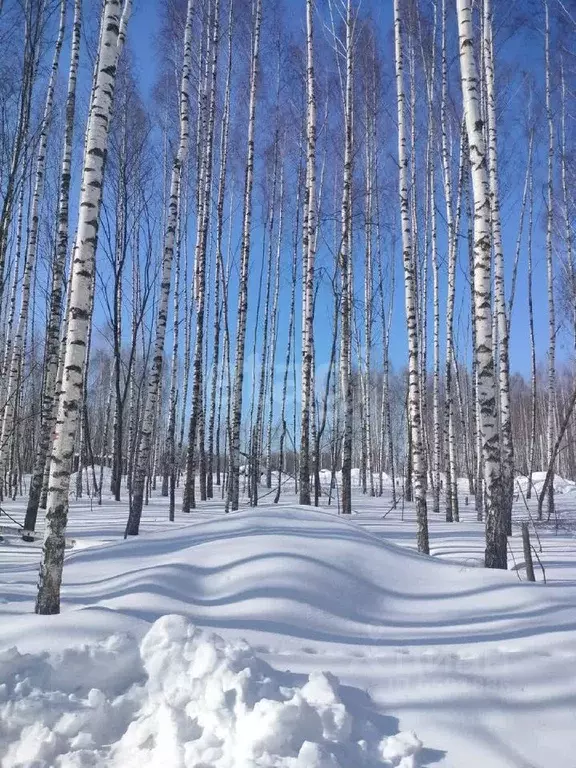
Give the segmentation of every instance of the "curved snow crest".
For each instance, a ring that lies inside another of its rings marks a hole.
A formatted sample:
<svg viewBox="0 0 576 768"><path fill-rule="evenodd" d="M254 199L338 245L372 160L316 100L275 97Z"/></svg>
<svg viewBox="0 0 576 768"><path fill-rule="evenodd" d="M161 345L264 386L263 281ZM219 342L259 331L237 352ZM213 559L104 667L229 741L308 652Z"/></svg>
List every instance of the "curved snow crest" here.
<svg viewBox="0 0 576 768"><path fill-rule="evenodd" d="M554 492L562 494L572 494L576 493L576 482L566 479L559 475L555 474L553 480ZM537 494L541 494L546 476L546 471L538 471L532 473L531 478L532 487ZM516 483L521 489L525 495L528 489L528 477L521 475L516 478Z"/></svg>
<svg viewBox="0 0 576 768"><path fill-rule="evenodd" d="M99 644L65 652L56 657L21 655L15 648L0 655L0 730L0 765L4 768L212 768L380 768L413 768L422 743L410 732L386 736L369 720L365 710L345 705L339 680L329 673L313 672L301 686L288 674L278 672L256 656L245 642L230 643L193 625L181 616L170 615L157 619L139 646L131 637L116 635ZM92 687L95 677L106 670L101 688ZM86 674L79 674L81 664Z"/></svg>

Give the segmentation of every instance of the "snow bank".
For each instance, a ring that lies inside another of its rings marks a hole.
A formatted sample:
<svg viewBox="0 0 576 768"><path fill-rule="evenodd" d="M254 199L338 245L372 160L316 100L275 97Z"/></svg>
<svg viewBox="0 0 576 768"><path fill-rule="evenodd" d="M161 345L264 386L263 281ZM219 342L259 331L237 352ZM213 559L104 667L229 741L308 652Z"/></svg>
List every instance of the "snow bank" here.
<svg viewBox="0 0 576 768"><path fill-rule="evenodd" d="M67 557L62 594L64 610L57 620L32 614L37 568L17 574L26 583L22 590L16 588L14 570L4 584L0 573L0 593L9 597L8 604L0 606L0 648L15 645L28 652L56 649L84 642L93 643L121 630L141 637L153 622L168 613L186 616L194 625L219 627L226 638L241 636L256 646L274 651L300 647L303 641L361 645L428 645L453 641L467 624L477 636L497 636L514 631L507 617L522 611L535 611L534 625L540 633L562 619L555 611L539 612L541 595L521 587L516 576L494 570L450 565L390 544L339 516L309 508L272 505L203 520L179 527L125 541L72 551ZM567 597L548 597L563 612ZM404 528L401 540L413 541L416 534ZM25 588L29 603L20 598Z"/></svg>
<svg viewBox="0 0 576 768"><path fill-rule="evenodd" d="M53 655L22 655L14 648L0 655L0 764L5 768L200 768L374 768L381 766L412 768L421 743L413 733L383 734L370 720L366 708L344 703L346 698L337 678L327 673L315 672L300 686L292 676L278 672L254 655L247 643L228 643L218 636L196 628L183 617L172 615L157 620L139 645L127 635L116 635L101 643Z"/></svg>
<svg viewBox="0 0 576 768"><path fill-rule="evenodd" d="M362 477L360 468L351 468L351 486L358 488L362 486ZM331 469L323 469L319 472L321 484L325 485L329 484L332 477ZM392 484L391 477L383 471L382 478L383 487L390 488ZM336 481L339 486L342 482L342 474L341 470L337 470L335 474ZM380 477L379 473L375 472L373 474L373 480L376 487L378 487L380 481Z"/></svg>
<svg viewBox="0 0 576 768"><path fill-rule="evenodd" d="M66 650L59 654L20 654L15 647L0 653L0 765L4 768L69 768L105 765L100 745L109 743L122 736L123 726L137 709L138 699L135 681L143 678L143 670L137 645L129 636L117 634L98 644Z"/></svg>
<svg viewBox="0 0 576 768"><path fill-rule="evenodd" d="M558 475L554 475L554 489L556 493L567 494L576 493L576 482L568 480ZM538 495L541 493L547 472L541 471L532 473L532 487ZM525 476L519 476L516 480L517 485L519 484L524 494L526 494L528 486L528 478Z"/></svg>

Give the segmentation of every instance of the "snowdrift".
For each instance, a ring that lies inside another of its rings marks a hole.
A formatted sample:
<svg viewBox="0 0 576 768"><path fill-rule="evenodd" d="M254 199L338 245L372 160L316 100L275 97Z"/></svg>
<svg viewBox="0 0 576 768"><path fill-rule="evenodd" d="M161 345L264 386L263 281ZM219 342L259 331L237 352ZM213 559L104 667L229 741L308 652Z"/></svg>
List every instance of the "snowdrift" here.
<svg viewBox="0 0 576 768"><path fill-rule="evenodd" d="M86 766L117 768L351 768L376 768L380 766L412 767L422 744L412 732L384 736L362 709L347 706L339 681L331 675L315 671L300 685L261 661L245 643L226 643L222 638L192 627L183 617L171 615L156 621L139 646L130 637L117 635L100 644L55 655L22 656L14 649L0 655L0 730L0 762L3 768L68 768ZM76 676L79 663L88 674ZM99 687L91 687L97 674Z"/></svg>
<svg viewBox="0 0 576 768"><path fill-rule="evenodd" d="M521 585L515 575L442 562L389 543L332 514L296 506L264 508L223 516L131 540L74 551L65 559L62 614L57 620L21 613L32 611L37 569L14 573L2 591L8 601L0 606L0 648L13 645L27 651L43 650L46 639L40 634L47 625L56 648L101 639L114 631L128 631L140 637L153 621L170 612L185 616L195 624L243 637L255 644L266 643L269 636L351 644L408 645L432 645L442 642L477 641L517 636L519 616L528 611L534 615L529 628L535 633L565 622L557 613L572 607L568 593ZM2 616L14 610L11 621Z"/></svg>
<svg viewBox="0 0 576 768"><path fill-rule="evenodd" d="M353 488L360 488L362 484L361 470L358 468L351 468L351 484ZM319 473L321 482L323 486L328 486L331 480L332 476L331 470L327 469L322 469ZM383 488L390 488L392 484L391 478L388 474L384 473L382 475ZM342 472L338 469L335 473L335 479L339 486L342 482ZM372 473L375 486L378 487L380 479L380 476L377 472Z"/></svg>
<svg viewBox="0 0 576 768"><path fill-rule="evenodd" d="M568 480L558 475L554 475L554 489L556 493L565 494L572 494L576 493L576 482ZM532 474L532 488L537 494L541 493L544 483L546 475L545 471L539 471ZM516 488L519 485L525 495L528 488L528 476L519 476L516 480Z"/></svg>

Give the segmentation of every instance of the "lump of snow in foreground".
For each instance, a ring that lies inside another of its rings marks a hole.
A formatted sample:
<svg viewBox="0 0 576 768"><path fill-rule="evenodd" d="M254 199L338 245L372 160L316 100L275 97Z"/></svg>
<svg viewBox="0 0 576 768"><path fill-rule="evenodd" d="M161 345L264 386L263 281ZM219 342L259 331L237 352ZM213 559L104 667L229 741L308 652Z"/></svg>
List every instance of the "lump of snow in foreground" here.
<svg viewBox="0 0 576 768"><path fill-rule="evenodd" d="M116 635L99 644L54 655L21 655L15 648L0 654L0 765L4 768L276 768L374 768L381 766L411 768L422 744L412 732L384 736L367 717L366 710L345 705L338 679L328 673L314 672L302 686L295 683L293 676L276 671L257 657L246 643L231 643L195 627L182 617L171 615L157 620L139 645L128 636Z"/></svg>

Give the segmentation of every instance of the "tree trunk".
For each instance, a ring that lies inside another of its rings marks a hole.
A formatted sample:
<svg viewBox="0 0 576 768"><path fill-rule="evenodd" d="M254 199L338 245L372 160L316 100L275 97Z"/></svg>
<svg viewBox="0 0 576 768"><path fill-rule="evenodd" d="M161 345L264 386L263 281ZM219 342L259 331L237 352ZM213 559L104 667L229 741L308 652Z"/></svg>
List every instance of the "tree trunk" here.
<svg viewBox="0 0 576 768"><path fill-rule="evenodd" d="M529 186L529 212L527 254L528 263L527 268L528 293L529 332L530 338L531 374L531 426L530 431L527 488L526 497L530 500L532 493L532 476L535 464L537 416L537 370L534 317L533 296L532 244L533 232L534 190L532 169L530 167Z"/></svg>
<svg viewBox="0 0 576 768"><path fill-rule="evenodd" d="M501 454L502 488L506 530L509 536L512 532L512 507L514 492L514 457L510 403L509 342L509 324L506 305L504 271L504 261L500 214L500 202L497 159L496 103L492 29L491 0L484 0L483 30L484 34L484 58L487 96L488 152L487 156L490 188L491 220L494 257L494 280L495 306L498 334L498 377Z"/></svg>
<svg viewBox="0 0 576 768"><path fill-rule="evenodd" d="M555 401L556 379L556 328L554 288L553 231L553 200L554 128L551 103L551 93L550 34L549 5L548 0L544 0L545 14L545 55L546 83L545 87L546 109L548 128L548 160L546 238L546 259L547 283L549 340L548 357L548 400L547 423L547 459L549 467L552 473L551 480L547 487L547 509L549 519L554 513L554 465L552 460L553 452L556 414ZM542 508L539 504L539 519L542 519Z"/></svg>
<svg viewBox="0 0 576 768"><path fill-rule="evenodd" d="M196 464L194 459L198 432L200 460L199 467L201 499L206 500L206 488L205 465L203 464L204 424L205 417L203 404L204 328L206 282L206 259L207 255L210 206L210 196L212 184L212 163L216 97L218 40L219 18L219 0L216 0L212 19L208 21L208 29L212 31L212 42L207 44L207 68L208 66L208 54L212 53L210 83L207 72L205 89L209 91L209 105L201 172L202 188L200 192L195 260L196 328L193 369L192 406L188 436L188 451L185 484L183 498L183 512L188 513L195 507L194 484Z"/></svg>
<svg viewBox="0 0 576 768"><path fill-rule="evenodd" d="M474 280L476 347L475 352L478 374L477 395L480 412L480 426L485 479L485 496L487 513L485 566L493 568L507 569L507 548L506 525L500 461L500 443L496 404L496 381L493 352L491 296L491 226L490 189L486 163L486 155L482 121L480 117L478 79L473 46L472 13L470 0L457 0L461 78L473 191L474 215Z"/></svg>
<svg viewBox="0 0 576 768"><path fill-rule="evenodd" d="M168 411L168 419L166 441L166 471L168 486L164 495L169 495L169 521L175 521L175 495L177 475L176 438L176 416L178 403L179 347L180 301L181 226L181 217L179 214L177 225L176 258L173 310L173 338Z"/></svg>
<svg viewBox="0 0 576 768"><path fill-rule="evenodd" d="M316 237L316 205L315 196L316 174L316 118L313 27L313 0L306 0L306 98L307 102L306 125L306 141L307 153L303 232L303 280L302 303L302 378L301 401L301 423L299 504L311 505L310 476L311 472L310 459L310 416L312 408L313 390L312 374L314 351L313 326L314 312L314 268Z"/></svg>
<svg viewBox="0 0 576 768"><path fill-rule="evenodd" d="M352 293L352 188L353 172L352 168L353 158L353 88L352 43L353 29L351 0L347 0L345 28L346 39L345 44L345 54L346 68L344 102L344 164L341 223L342 229L340 252L341 286L342 290L342 322L340 364L341 398L343 406L342 469L342 498L341 513L350 515L352 511L351 493L353 397L351 364L352 360L351 341L353 324L352 317L353 310Z"/></svg>
<svg viewBox="0 0 576 768"><path fill-rule="evenodd" d="M230 471L228 495L228 503L233 511L239 508L240 446L244 371L244 358L248 302L248 271L249 267L254 167L256 89L262 9L262 0L256 0L254 22L253 40L251 56L248 131L248 147L245 176L242 234L241 239L241 255L237 323L235 366L233 395L230 455Z"/></svg>
<svg viewBox="0 0 576 768"><path fill-rule="evenodd" d="M224 279L222 250L223 238L224 216L228 159L228 148L230 113L230 99L232 68L232 56L233 0L230 0L228 22L228 51L223 113L220 143L220 166L216 210L216 259L214 301L213 362L210 394L210 410L208 426L207 477L207 498L213 498L214 447L216 415L216 403L220 350L221 326L223 309L220 296L221 281ZM218 461L216 468L217 476L217 484L220 485L220 474ZM216 451L219 455L219 440L217 440Z"/></svg>
<svg viewBox="0 0 576 768"><path fill-rule="evenodd" d="M426 494L426 471L420 405L420 370L417 319L415 267L412 239L410 208L408 188L408 161L406 153L406 143L404 113L405 98L402 47L402 20L400 8L400 0L394 0L395 57L398 123L399 184L405 293L405 304L408 333L408 419L410 432L414 490L418 528L417 541L419 551L429 555L429 545Z"/></svg>
<svg viewBox="0 0 576 768"><path fill-rule="evenodd" d="M280 169L279 216L276 250L275 278L272 314L271 345L269 360L269 392L267 436L266 446L266 487L272 489L272 436L274 412L275 386L275 374L276 354L278 339L278 321L280 290L280 276L283 239L284 205L285 192L284 175L284 166L282 163Z"/></svg>
<svg viewBox="0 0 576 768"><path fill-rule="evenodd" d="M178 149L174 159L171 175L170 194L164 239L160 293L158 302L152 368L149 378L141 423L141 428L133 479L132 500L125 535L138 535L143 505L146 476L149 468L152 446L153 430L163 366L164 347L176 230L181 197L181 172L188 151L189 129L189 110L190 70L192 54L192 20L193 0L188 0L184 38L184 55L180 86L179 110L180 120L180 132Z"/></svg>
<svg viewBox="0 0 576 768"><path fill-rule="evenodd" d="M535 577L533 563L530 540L529 530L527 522L522 522L522 534L523 548L526 570L526 577L528 581L535 582Z"/></svg>
<svg viewBox="0 0 576 768"><path fill-rule="evenodd" d="M43 193L46 167L47 144L60 56L65 30L66 6L65 0L60 0L60 11L57 37L49 80L47 86L44 110L40 128L32 198L30 204L28 235L21 291L19 320L12 347L11 363L9 369L0 440L0 479L4 477L5 469L10 451L10 440L15 431L15 411L19 394L19 384L22 374L22 364L24 349L24 338L28 324L31 285L36 263L40 217L40 204Z"/></svg>
<svg viewBox="0 0 576 768"><path fill-rule="evenodd" d="M131 6L130 0L126 0L122 11L119 0L104 0L94 92L88 120L75 253L71 283L71 291L62 390L59 400L55 437L52 450L45 535L40 568L36 614L54 614L60 612L60 597L68 507L68 493L74 441L82 397L82 388L86 356L86 343L90 324L95 265L95 255L109 125L112 109L117 62L125 37L127 20Z"/></svg>

